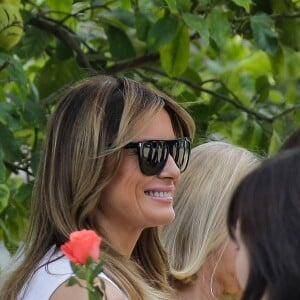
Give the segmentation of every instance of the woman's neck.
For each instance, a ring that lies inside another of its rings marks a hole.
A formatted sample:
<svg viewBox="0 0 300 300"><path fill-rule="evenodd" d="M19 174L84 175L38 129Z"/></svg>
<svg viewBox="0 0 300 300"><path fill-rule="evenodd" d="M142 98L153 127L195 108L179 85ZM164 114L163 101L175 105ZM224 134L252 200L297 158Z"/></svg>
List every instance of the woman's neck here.
<svg viewBox="0 0 300 300"><path fill-rule="evenodd" d="M195 281L195 284L193 284L184 289L177 292L178 297L176 298L179 300L213 300L220 299L221 294L222 293L218 292L216 288L211 289L210 285L207 281L207 283L202 282L202 284L196 283Z"/></svg>
<svg viewBox="0 0 300 300"><path fill-rule="evenodd" d="M186 288L181 290L177 290L177 295L176 300L235 300L240 299L240 295L229 295L224 293L223 288L215 283L214 282L211 288L210 278L209 276L205 282L203 278L201 283L195 281L194 283ZM201 273L200 276L202 276Z"/></svg>
<svg viewBox="0 0 300 300"><path fill-rule="evenodd" d="M221 286L216 280L212 280L212 270L209 266L205 267L205 265L198 273L198 275L194 282L190 283L192 284L188 286L184 289L176 291L178 296L177 299L180 300L212 300L221 299L222 293L223 293L223 289Z"/></svg>
<svg viewBox="0 0 300 300"><path fill-rule="evenodd" d="M99 210L96 215L98 220L101 220L101 224L99 221L99 227L106 233L105 235L115 250L126 257L130 258L130 257L140 235L141 235L142 229L132 228L129 226L124 226L124 224L116 222L110 222L112 221L102 214Z"/></svg>

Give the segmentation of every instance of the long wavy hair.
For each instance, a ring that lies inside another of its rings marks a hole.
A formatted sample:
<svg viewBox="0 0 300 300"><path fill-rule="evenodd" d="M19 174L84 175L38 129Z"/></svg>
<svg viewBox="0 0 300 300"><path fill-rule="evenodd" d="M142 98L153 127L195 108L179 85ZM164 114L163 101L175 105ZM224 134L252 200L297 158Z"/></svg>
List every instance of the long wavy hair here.
<svg viewBox="0 0 300 300"><path fill-rule="evenodd" d="M222 142L210 142L197 146L192 151L189 166L185 173L183 174L174 198L174 210L176 214L175 220L170 224L164 226L161 235L162 240L169 255L169 259L171 272L171 283L178 289L184 288L196 279L199 271L205 263L209 263L211 259L211 254L218 254L223 246L228 237L226 226L226 216L230 198L234 189L238 184L240 180L258 164L259 160L254 154L247 150L231 144Z"/></svg>
<svg viewBox="0 0 300 300"><path fill-rule="evenodd" d="M22 252L24 259L14 272L9 276L1 290L1 299L14 300L24 285L31 277L45 253L54 245L58 248L68 240L69 235L72 231L88 228L97 231L103 238L103 249L106 253L105 273L115 281L130 299L165 299L170 290L167 280L168 265L164 251L159 240L157 227L145 229L137 242L130 260L126 259L119 254L109 242L109 238L97 226L93 217L95 211L101 207L103 189L107 186L116 173L122 157L122 147L133 140L136 135L144 130L155 116L163 109L169 113L176 137L194 136L194 123L189 114L167 95L129 79L123 78L117 79L105 76L96 76L78 83L67 91L60 102L50 121L44 144L44 148L33 192L32 211L28 234ZM109 158L109 168L107 168L107 158Z"/></svg>

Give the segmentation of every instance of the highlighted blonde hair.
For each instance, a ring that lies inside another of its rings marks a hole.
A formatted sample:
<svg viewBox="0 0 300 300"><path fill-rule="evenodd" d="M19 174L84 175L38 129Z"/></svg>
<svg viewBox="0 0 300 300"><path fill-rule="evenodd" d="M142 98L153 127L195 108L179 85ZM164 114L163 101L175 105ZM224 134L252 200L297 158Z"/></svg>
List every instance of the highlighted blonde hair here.
<svg viewBox="0 0 300 300"><path fill-rule="evenodd" d="M85 228L96 230L103 238L103 244L106 255L105 273L127 294L129 299L165 299L170 291L166 275L168 267L164 252L159 241L157 228L145 229L138 240L130 261L119 254L109 242L109 236L97 226L94 217L95 211L101 207L103 190L109 183L117 171L123 154L122 147L133 140L135 136L144 130L155 116L163 109L167 111L171 119L175 135L179 137L188 136L192 137L194 132L194 124L189 114L167 95L129 79L123 78L117 79L105 76L96 76L75 85L64 95L52 117L45 140L44 150L34 191L29 232L23 251L25 258L21 264L7 280L1 291L1 299L15 300L20 290L33 274L39 262L52 245L58 247L68 240L69 234L73 231ZM109 168L107 162L109 156Z"/></svg>
<svg viewBox="0 0 300 300"><path fill-rule="evenodd" d="M209 142L198 146L192 150L190 161L188 168L182 176L180 184L177 188L174 203L174 209L176 214L176 218L171 224L164 226L161 236L164 245L169 255L169 259L171 270L171 280L178 289L189 284L197 278L197 273L208 259L209 255L219 250L228 237L226 226L226 216L230 198L235 188L243 177L251 171L258 163L258 158L253 154L245 149L223 142Z"/></svg>

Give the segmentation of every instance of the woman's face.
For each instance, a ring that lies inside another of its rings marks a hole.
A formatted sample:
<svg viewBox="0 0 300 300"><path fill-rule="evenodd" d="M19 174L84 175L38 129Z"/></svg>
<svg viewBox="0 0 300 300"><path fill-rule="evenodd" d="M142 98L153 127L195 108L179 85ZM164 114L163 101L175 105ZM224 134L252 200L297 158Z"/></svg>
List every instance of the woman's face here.
<svg viewBox="0 0 300 300"><path fill-rule="evenodd" d="M237 278L242 288L244 289L246 285L248 277L249 271L249 259L248 252L244 243L241 237L240 228L240 224L238 221L236 228L236 232L235 234L236 238L237 254L235 263L235 267Z"/></svg>
<svg viewBox="0 0 300 300"><path fill-rule="evenodd" d="M140 169L138 156L135 149L124 149L124 155L118 171L116 175L103 192L103 197L101 201L100 215L98 219L102 227L106 223L106 227L115 227L121 229L127 228L129 230L141 230L145 228L169 223L173 220L175 215L173 209L173 195L177 184L180 178L180 172L172 157L170 155L164 168L161 173L153 176L147 176L142 173ZM163 140L174 139L175 135L172 126L171 120L167 112L163 109L152 121L146 129L140 134L136 136L134 141L151 140Z"/></svg>

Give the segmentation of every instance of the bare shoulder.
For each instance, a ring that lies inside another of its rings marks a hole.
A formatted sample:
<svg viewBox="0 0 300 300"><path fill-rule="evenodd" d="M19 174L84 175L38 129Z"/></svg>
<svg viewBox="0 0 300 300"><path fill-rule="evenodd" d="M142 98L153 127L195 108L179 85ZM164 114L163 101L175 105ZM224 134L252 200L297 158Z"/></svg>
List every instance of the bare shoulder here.
<svg viewBox="0 0 300 300"><path fill-rule="evenodd" d="M80 285L67 286L67 281L66 281L57 288L52 295L51 294L50 300L63 300L67 299L78 300L88 300L88 295L86 289L83 287L78 286Z"/></svg>
<svg viewBox="0 0 300 300"><path fill-rule="evenodd" d="M66 286L67 282L65 282L57 288L50 298L50 300L64 300L68 299L77 300L88 300L88 296L87 291L84 287L78 286L80 285ZM106 297L107 300L124 300L126 299L123 293L107 280L103 279L105 283L105 287Z"/></svg>
<svg viewBox="0 0 300 300"><path fill-rule="evenodd" d="M126 299L123 293L110 282L104 279L105 285L105 290L107 297L108 300L124 300Z"/></svg>

